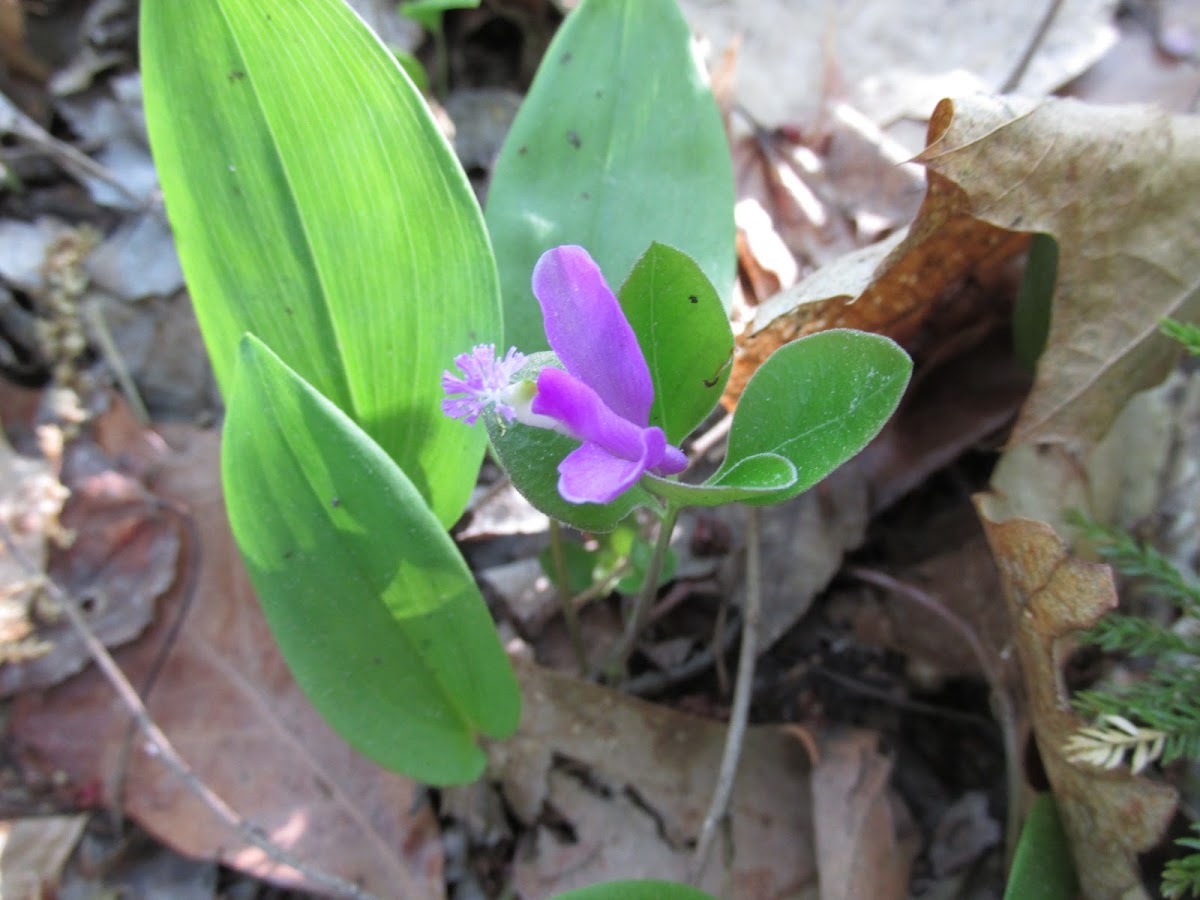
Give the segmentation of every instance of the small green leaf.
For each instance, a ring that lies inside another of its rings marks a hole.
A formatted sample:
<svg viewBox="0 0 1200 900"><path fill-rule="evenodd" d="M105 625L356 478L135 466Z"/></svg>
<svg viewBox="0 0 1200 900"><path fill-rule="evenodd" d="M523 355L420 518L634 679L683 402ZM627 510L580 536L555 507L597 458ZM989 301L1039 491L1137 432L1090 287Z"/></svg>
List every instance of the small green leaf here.
<svg viewBox="0 0 1200 900"><path fill-rule="evenodd" d="M704 485L692 485L651 476L642 476L648 491L683 506L706 507L758 500L768 500L774 502L774 498L798 482L797 467L787 458L774 453L763 453L744 458L720 471Z"/></svg>
<svg viewBox="0 0 1200 900"><path fill-rule="evenodd" d="M1014 311L1013 326L1015 351L1018 359L1031 372L1036 371L1038 361L1045 346L1050 326L1053 296L1056 287L1059 251L1057 242L1052 235L1039 233L1032 236L1027 260Z"/></svg>
<svg viewBox="0 0 1200 900"><path fill-rule="evenodd" d="M579 594L591 587L595 581L595 575L598 564L598 552L585 547L580 543L563 540L562 545L563 559L566 571L568 592L573 595ZM538 554L539 565L550 581L557 587L561 587L551 548L547 547Z"/></svg>
<svg viewBox="0 0 1200 900"><path fill-rule="evenodd" d="M443 12L454 9L466 9L479 7L481 0L411 0L401 4L399 10L401 14L421 24L426 30L434 31L440 28Z"/></svg>
<svg viewBox="0 0 1200 900"><path fill-rule="evenodd" d="M486 759L475 741L480 734L501 738L515 731L519 713L518 686L474 579L448 535L397 465L355 424L256 339L246 335L226 417L221 461L224 490L233 531L274 636L301 688L334 729L357 750L384 766L433 784L468 782L480 775Z"/></svg>
<svg viewBox="0 0 1200 900"><path fill-rule="evenodd" d="M621 306L634 331L648 363L654 387L654 399L649 423L662 427L670 443L678 444L714 410L729 377L733 351L733 337L727 316L715 289L695 262L682 252L656 242L638 261L619 292Z"/></svg>
<svg viewBox="0 0 1200 900"><path fill-rule="evenodd" d="M1023 825L1004 896L1005 900L1070 900L1078 895L1078 883L1069 842L1061 823L1053 795L1043 792L1036 797Z"/></svg>
<svg viewBox="0 0 1200 900"><path fill-rule="evenodd" d="M554 896L551 900L713 900L711 895L687 885L670 882L645 880L643 881L615 881L569 891Z"/></svg>
<svg viewBox="0 0 1200 900"><path fill-rule="evenodd" d="M692 52L690 30L674 0L584 0L562 25L551 44L500 153L488 194L487 219L500 273L508 339L519 348L530 352L547 347L539 310L530 290L531 271L542 252L560 244L585 246L611 282L628 271L653 240L662 241L692 257L723 298L732 288L735 264L732 167L724 128L706 79Z"/></svg>
<svg viewBox="0 0 1200 900"><path fill-rule="evenodd" d="M724 486L732 481L743 483L737 472L748 459L765 453L783 456L796 467L796 479L791 485L755 502L780 502L811 487L864 448L894 413L911 375L912 361L894 341L878 335L836 328L797 340L777 350L753 375L740 398L731 429L726 461L707 484ZM771 469L765 459L743 473L749 483Z"/></svg>
<svg viewBox="0 0 1200 900"><path fill-rule="evenodd" d="M485 227L469 183L423 100L392 55L342 0L143 0L140 29L147 124L167 208L204 338L221 390L228 396L242 333L255 333L300 375L351 417L398 463L445 526L456 521L470 495L486 443L484 437L440 415L440 372L471 345L501 339L498 281Z"/></svg>

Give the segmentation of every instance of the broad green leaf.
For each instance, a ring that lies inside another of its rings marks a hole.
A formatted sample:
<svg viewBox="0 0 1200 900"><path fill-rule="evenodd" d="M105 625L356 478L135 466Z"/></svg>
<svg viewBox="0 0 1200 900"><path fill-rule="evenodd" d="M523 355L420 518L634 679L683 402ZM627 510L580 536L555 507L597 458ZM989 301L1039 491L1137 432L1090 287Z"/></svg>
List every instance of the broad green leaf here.
<svg viewBox="0 0 1200 900"><path fill-rule="evenodd" d="M255 338L247 335L241 344L240 365L229 396L222 451L224 491L234 534L276 641L302 689L332 727L355 748L381 765L435 785L471 781L481 773L486 759L475 741L480 734L505 738L515 730L520 709L517 684L479 590L456 547L406 476L370 437Z"/></svg>
<svg viewBox="0 0 1200 900"><path fill-rule="evenodd" d="M569 891L554 896L551 900L714 900L709 894L684 884L670 882L645 880L646 881L615 881Z"/></svg>
<svg viewBox="0 0 1200 900"><path fill-rule="evenodd" d="M1070 900L1078 895L1078 883L1073 863L1070 845L1061 823L1053 795L1044 792L1036 797L1023 826L1004 895L1005 900Z"/></svg>
<svg viewBox="0 0 1200 900"><path fill-rule="evenodd" d="M737 478L737 470L744 461L761 454L775 454L789 460L796 468L797 479L790 486L756 502L778 502L806 490L863 449L893 414L909 380L913 364L905 352L889 338L858 331L834 329L799 339L780 348L755 372L742 394L732 424L726 460L709 483L717 486Z"/></svg>
<svg viewBox="0 0 1200 900"><path fill-rule="evenodd" d="M634 331L649 367L655 392L649 423L662 427L670 443L679 444L715 408L729 377L733 351L733 337L728 318L715 289L694 261L685 254L657 242L638 260L619 293L621 306Z"/></svg>
<svg viewBox="0 0 1200 900"><path fill-rule="evenodd" d="M732 167L725 133L713 97L692 52L690 31L674 0L584 0L562 25L551 44L501 151L489 190L486 216L500 273L508 340L527 352L547 347L539 309L530 291L530 279L535 262L544 251L560 244L578 244L586 248L612 283L629 270L653 240L664 242L693 258L723 298L732 288L735 266Z"/></svg>
<svg viewBox="0 0 1200 900"><path fill-rule="evenodd" d="M221 389L228 396L241 334L253 333L364 429L399 464L445 526L464 509L483 451L485 437L444 418L439 411L441 371L473 344L501 340L498 285L485 228L468 182L423 101L391 54L341 0L143 0L140 27L147 124L166 204L203 334Z"/></svg>

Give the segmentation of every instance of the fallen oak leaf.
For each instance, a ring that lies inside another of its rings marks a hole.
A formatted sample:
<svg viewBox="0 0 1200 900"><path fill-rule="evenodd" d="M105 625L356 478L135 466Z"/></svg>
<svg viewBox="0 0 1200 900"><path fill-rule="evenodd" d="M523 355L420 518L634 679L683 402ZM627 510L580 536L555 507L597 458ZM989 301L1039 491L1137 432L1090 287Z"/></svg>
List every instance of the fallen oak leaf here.
<svg viewBox="0 0 1200 900"><path fill-rule="evenodd" d="M753 322L739 339L733 370L721 402L732 410L751 375L780 346L809 334L833 328L852 328L883 334L909 346L940 301L953 302L969 276L986 281L1027 246L1028 236L1015 234L973 217L966 194L949 180L930 171L926 195L912 225L875 244L850 253L815 271L796 285L760 305Z"/></svg>
<svg viewBox="0 0 1200 900"><path fill-rule="evenodd" d="M1193 116L1171 116L1151 107L1100 107L1069 100L1030 101L1016 98L979 96L940 102L930 122L930 145L918 158L933 175L952 181L968 200L971 214L997 227L1052 234L1059 243L1059 269L1050 330L1032 394L1021 415L1009 443L1062 443L1086 446L1100 437L1131 394L1161 382L1176 357L1167 338L1158 333L1158 321L1166 315L1193 321L1200 315L1200 257L1194 251L1193 238L1200 226L1200 120Z"/></svg>
<svg viewBox="0 0 1200 900"><path fill-rule="evenodd" d="M1071 842L1084 895L1095 900L1145 897L1136 856L1160 842L1178 801L1175 789L1120 769L1107 770L1077 765L1066 758L1066 742L1085 724L1073 713L1063 684L1062 667L1072 633L1090 627L1118 603L1111 569L1075 558L1047 523L1011 516L1005 498L995 493L976 496L976 507L1000 572L1028 695L1029 711L1041 758Z"/></svg>

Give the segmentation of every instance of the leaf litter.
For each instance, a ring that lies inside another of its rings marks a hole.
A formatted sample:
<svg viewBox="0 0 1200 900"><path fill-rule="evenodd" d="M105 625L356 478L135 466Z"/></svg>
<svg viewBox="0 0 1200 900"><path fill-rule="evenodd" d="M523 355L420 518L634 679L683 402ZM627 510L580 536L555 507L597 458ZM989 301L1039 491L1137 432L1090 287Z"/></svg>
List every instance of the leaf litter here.
<svg viewBox="0 0 1200 900"><path fill-rule="evenodd" d="M742 224L746 327L728 402L769 351L800 335L842 323L900 338L926 365L896 423L865 456L790 506L767 528L770 655L790 652L788 637L805 628L846 552L878 553L878 515L988 440L1014 416L1026 384L998 341L1029 230L1053 232L1063 251L1050 347L989 495L978 501L1011 609L1012 633L970 591L946 588L980 561L980 542L927 538L940 552L901 575L929 587L1002 658L1011 640L1024 668L1032 725L1093 892L1139 889L1134 855L1154 843L1174 800L1168 788L1143 778L1084 770L1062 760L1058 748L1075 723L1066 712L1060 672L1075 630L1117 600L1107 570L1068 555L1061 516L1072 505L1162 517L1161 530L1186 533L1186 503L1144 484L1187 484L1187 432L1170 432L1142 469L1121 468L1140 453L1094 447L1135 391L1158 381L1174 360L1152 329L1162 313L1193 315L1196 276L1186 255L1194 121L1142 109L971 97L934 105L953 83L997 88L1012 74L1013 48L1025 46L1040 11L1011 4L952 5L917 23L867 3L848 11L735 3L720 11L684 4L717 51L734 23L746 36L734 70L741 102L762 126L744 142L743 198L757 205ZM176 450L135 474L119 472L133 522L160 496L191 503L201 539L196 601L149 696L153 712L203 777L258 823L320 824L303 831L298 848L332 870L394 878L400 845L431 897L441 892L439 826L415 787L351 760L297 699L238 571L216 496L212 437L171 432ZM644 742L657 728L689 728L714 768L721 727L523 665L533 699L522 733L531 752L523 767L508 759L495 770L519 826L510 838L495 810L468 829L481 847L522 843L512 875L531 898L600 877L675 870L702 811L712 773L685 764L690 795L665 782L681 760ZM792 844L758 867L743 839L730 871L737 885L790 885L823 896L902 896L925 866L939 878L994 848L994 815L969 790L938 805L942 834L914 864L911 832L873 731L841 732L818 717L806 733L822 755L816 771L796 738L766 726L755 730L747 753L769 785L735 795L734 837L760 814L779 817ZM110 202L123 223L93 255L91 272L127 357L149 343L141 314L173 321L186 301L153 222L118 210L145 185L133 80L114 81L107 68L131 57L118 3L92 3L93 53L77 55L57 109L109 164L126 197L52 141L46 109L3 117L5 130L36 143L85 184L81 193L49 203L53 214ZM126 718L90 670L48 693L18 696L13 730L32 764L71 772L79 794L111 802ZM135 746L124 777L126 810L169 844L295 884L295 877L230 844ZM1109 2L1067 2L1021 84L1039 94L1084 72L1116 38ZM937 654L936 626L891 600L882 615L856 600L849 605L860 637L900 652L933 683L971 675L971 659ZM183 599L177 582L144 635L118 655L133 674L147 674ZM895 116L932 116L925 197L907 228L919 191L896 149L914 132ZM166 369L160 409L212 410L211 388L176 389L206 374ZM45 251L17 255L7 286L34 292ZM1187 48L1177 4L1165 3L1155 45ZM481 526L476 540L505 542L542 524L511 525L503 511ZM197 546L177 530L178 560L164 550L159 572L196 566ZM649 640L666 673L675 665L664 649L686 603ZM713 575L737 601L736 540ZM614 714L628 758L604 753L613 722L589 714L589 703ZM689 689L676 701L722 715L721 703ZM779 91L778 51L806 73ZM5 59L19 58L24 23L8 24ZM541 605L523 627L536 639L548 628ZM121 508L90 511L122 535ZM168 356L198 358L194 331ZM957 849L945 834L965 821L971 833ZM398 19L387 19L404 50L413 36ZM29 228L38 218L27 211L0 226ZM137 279L138 261L153 259L154 281ZM1119 49L1139 31L1122 19ZM779 28L784 15L806 22L803 28ZM360 3L366 16L392 12Z"/></svg>

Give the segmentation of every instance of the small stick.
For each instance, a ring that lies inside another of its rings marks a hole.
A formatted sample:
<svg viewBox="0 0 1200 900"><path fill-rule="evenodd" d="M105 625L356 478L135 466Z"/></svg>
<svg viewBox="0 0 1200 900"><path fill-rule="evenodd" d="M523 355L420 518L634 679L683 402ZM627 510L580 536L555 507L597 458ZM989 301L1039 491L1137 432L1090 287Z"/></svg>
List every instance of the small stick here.
<svg viewBox="0 0 1200 900"><path fill-rule="evenodd" d="M761 615L760 568L760 514L757 507L747 507L747 592L734 696L718 778L690 866L689 881L698 886L720 822L726 815L731 797L747 726L757 654L758 637Z"/></svg>
<svg viewBox="0 0 1200 900"><path fill-rule="evenodd" d="M642 587L626 624L626 628L604 672L615 681L624 679L628 660L632 654L653 600L657 594L658 582L680 509L669 502L661 521L653 552Z"/></svg>
<svg viewBox="0 0 1200 900"><path fill-rule="evenodd" d="M937 616L964 640L972 651L989 686L994 714L1000 727L1005 755L1008 813L1006 827L1006 861L1011 866L1020 832L1021 818L1018 814L1024 790L1024 784L1014 705L1002 673L972 627L960 617L932 596L914 586L877 571L859 566L850 566L845 570L847 574L859 580L908 599Z"/></svg>
<svg viewBox="0 0 1200 900"><path fill-rule="evenodd" d="M18 564L32 576L41 578L51 595L86 646L93 660L114 689L153 748L148 754L156 757L225 825L247 842L261 850L271 859L296 870L316 885L339 896L361 900L376 900L373 895L351 882L312 866L269 839L263 829L247 821L206 785L199 778L177 752L166 736L155 723L135 690L106 648L95 635L81 613L74 598L49 577L41 574L17 544L6 523L0 522L0 539ZM403 895L418 896L415 886L409 884Z"/></svg>
<svg viewBox="0 0 1200 900"><path fill-rule="evenodd" d="M1031 61L1043 43L1047 34L1063 3L1063 0L1050 0L1046 10L1042 18L1014 68L999 90L1000 94L1009 93L1017 89L1026 72Z"/></svg>
<svg viewBox="0 0 1200 900"><path fill-rule="evenodd" d="M583 642L579 619L571 589L562 536L562 527L558 520L551 518L549 524L550 555L557 583L557 594L562 611L564 622L576 660L580 675L586 677L589 670L587 653Z"/></svg>

